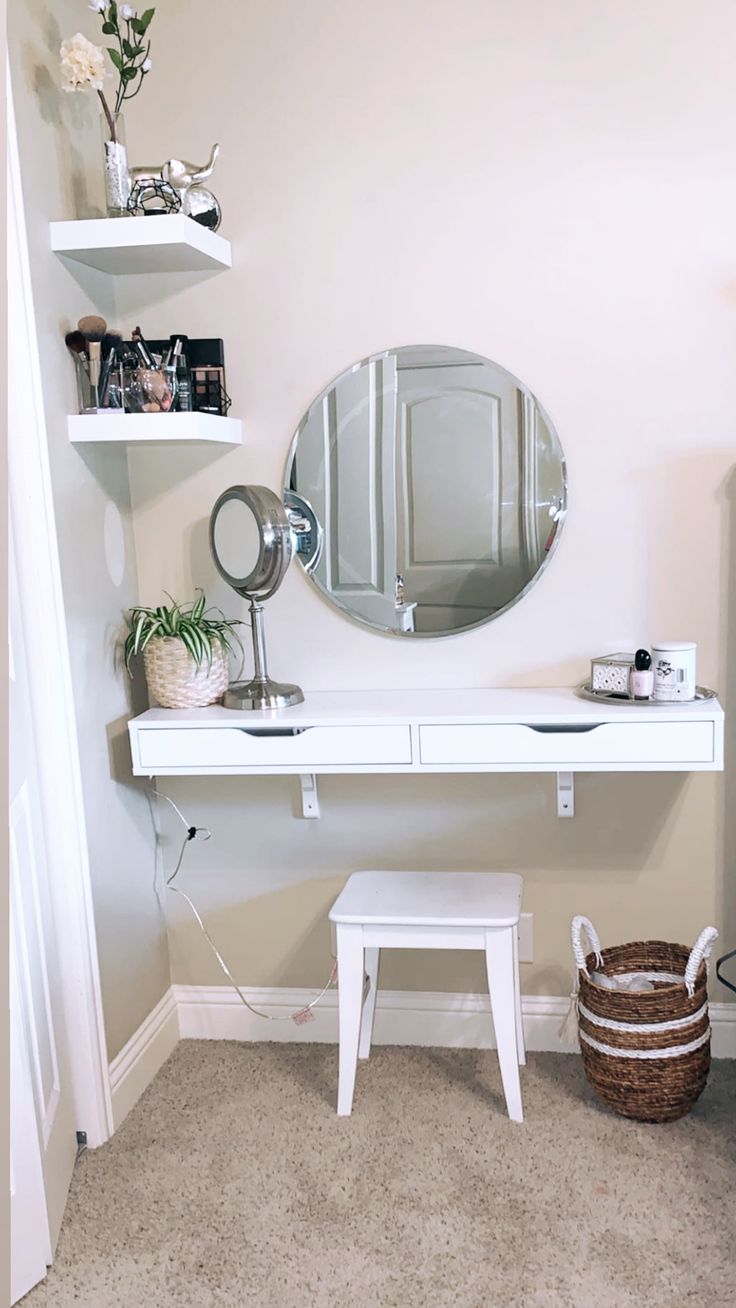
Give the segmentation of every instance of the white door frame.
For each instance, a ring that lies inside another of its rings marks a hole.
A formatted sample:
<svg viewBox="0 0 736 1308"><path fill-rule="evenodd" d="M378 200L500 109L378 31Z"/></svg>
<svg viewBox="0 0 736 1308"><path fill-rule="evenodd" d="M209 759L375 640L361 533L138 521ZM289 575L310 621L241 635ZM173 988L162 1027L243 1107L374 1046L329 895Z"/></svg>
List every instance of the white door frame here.
<svg viewBox="0 0 736 1308"><path fill-rule="evenodd" d="M77 1129L86 1132L89 1146L98 1146L112 1135L113 1123L79 753L41 383L41 374L32 292L16 128L9 69L6 62L7 95L8 319L24 341L23 377L15 376L12 385L22 387L29 408L23 430L9 430L9 502L30 678L44 820L54 838L48 849L49 877L54 893L66 1025L70 1051Z"/></svg>

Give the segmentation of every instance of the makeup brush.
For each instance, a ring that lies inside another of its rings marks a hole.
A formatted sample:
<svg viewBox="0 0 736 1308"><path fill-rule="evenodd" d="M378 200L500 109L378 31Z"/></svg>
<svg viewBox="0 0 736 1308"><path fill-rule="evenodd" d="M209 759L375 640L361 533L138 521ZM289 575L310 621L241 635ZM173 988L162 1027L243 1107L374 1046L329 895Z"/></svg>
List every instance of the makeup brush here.
<svg viewBox="0 0 736 1308"><path fill-rule="evenodd" d="M75 356L77 360L85 364L87 360L86 342L82 332L77 330L68 332L65 337L65 343L70 352Z"/></svg>
<svg viewBox="0 0 736 1308"><path fill-rule="evenodd" d="M80 319L78 323L78 329L83 335L87 343L89 358L90 381L96 387L99 381L101 349L101 342L107 330L107 324L103 317L95 315L89 315Z"/></svg>
<svg viewBox="0 0 736 1308"><path fill-rule="evenodd" d="M152 355L144 338L141 331L140 326L136 326L132 334L132 340L143 362L144 366L150 369L155 369L155 364Z"/></svg>
<svg viewBox="0 0 736 1308"><path fill-rule="evenodd" d="M102 338L101 345L103 358L107 356L111 348L120 348L122 345L122 333L114 329L109 329Z"/></svg>
<svg viewBox="0 0 736 1308"><path fill-rule="evenodd" d="M123 341L121 333L109 332L102 337L101 348L103 359L99 382L98 395L100 407L104 407L111 371L116 364L122 352Z"/></svg>
<svg viewBox="0 0 736 1308"><path fill-rule="evenodd" d="M88 315L81 318L78 323L78 329L85 337L96 336L101 340L107 329L107 323L104 318L98 315Z"/></svg>

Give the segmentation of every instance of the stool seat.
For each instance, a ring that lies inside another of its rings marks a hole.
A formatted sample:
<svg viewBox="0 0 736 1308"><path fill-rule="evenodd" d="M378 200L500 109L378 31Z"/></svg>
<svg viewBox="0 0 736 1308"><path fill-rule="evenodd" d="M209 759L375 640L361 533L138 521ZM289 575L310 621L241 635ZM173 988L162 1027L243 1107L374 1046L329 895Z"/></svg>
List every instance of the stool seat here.
<svg viewBox="0 0 736 1308"><path fill-rule="evenodd" d="M418 872L361 871L352 874L328 916L332 922L385 925L438 926L458 927L509 926L519 924L523 882L521 875L471 872Z"/></svg>
<svg viewBox="0 0 736 1308"><path fill-rule="evenodd" d="M525 1061L518 962L518 937L523 881L518 874L471 872L402 872L386 870L353 872L328 915L335 927L338 976L339 1054L338 1115L347 1116L352 1110L357 1061L369 1057L375 1011L381 950L388 948L481 950L485 955L491 1008L503 1088L509 1117L518 1123L523 1120L519 1068Z"/></svg>

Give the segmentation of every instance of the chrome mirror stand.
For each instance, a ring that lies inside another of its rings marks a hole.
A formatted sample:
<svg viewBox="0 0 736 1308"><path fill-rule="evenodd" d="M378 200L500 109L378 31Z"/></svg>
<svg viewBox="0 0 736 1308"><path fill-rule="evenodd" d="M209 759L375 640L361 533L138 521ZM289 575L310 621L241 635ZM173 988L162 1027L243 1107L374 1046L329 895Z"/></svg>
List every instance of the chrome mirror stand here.
<svg viewBox="0 0 736 1308"><path fill-rule="evenodd" d="M303 702L304 698L303 692L297 685L277 682L268 677L263 606L251 598L249 602L254 656L254 678L245 682L234 682L230 684L224 698L224 707L241 710L281 709Z"/></svg>

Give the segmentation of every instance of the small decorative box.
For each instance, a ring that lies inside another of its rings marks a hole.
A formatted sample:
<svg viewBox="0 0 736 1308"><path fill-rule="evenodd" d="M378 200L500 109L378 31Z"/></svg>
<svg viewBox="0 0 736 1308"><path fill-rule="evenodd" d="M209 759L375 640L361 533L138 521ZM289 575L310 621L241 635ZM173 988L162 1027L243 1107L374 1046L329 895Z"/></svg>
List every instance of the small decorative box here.
<svg viewBox="0 0 736 1308"><path fill-rule="evenodd" d="M635 657L633 653L614 653L596 658L591 661L591 689L595 692L628 696L630 672L634 664Z"/></svg>

